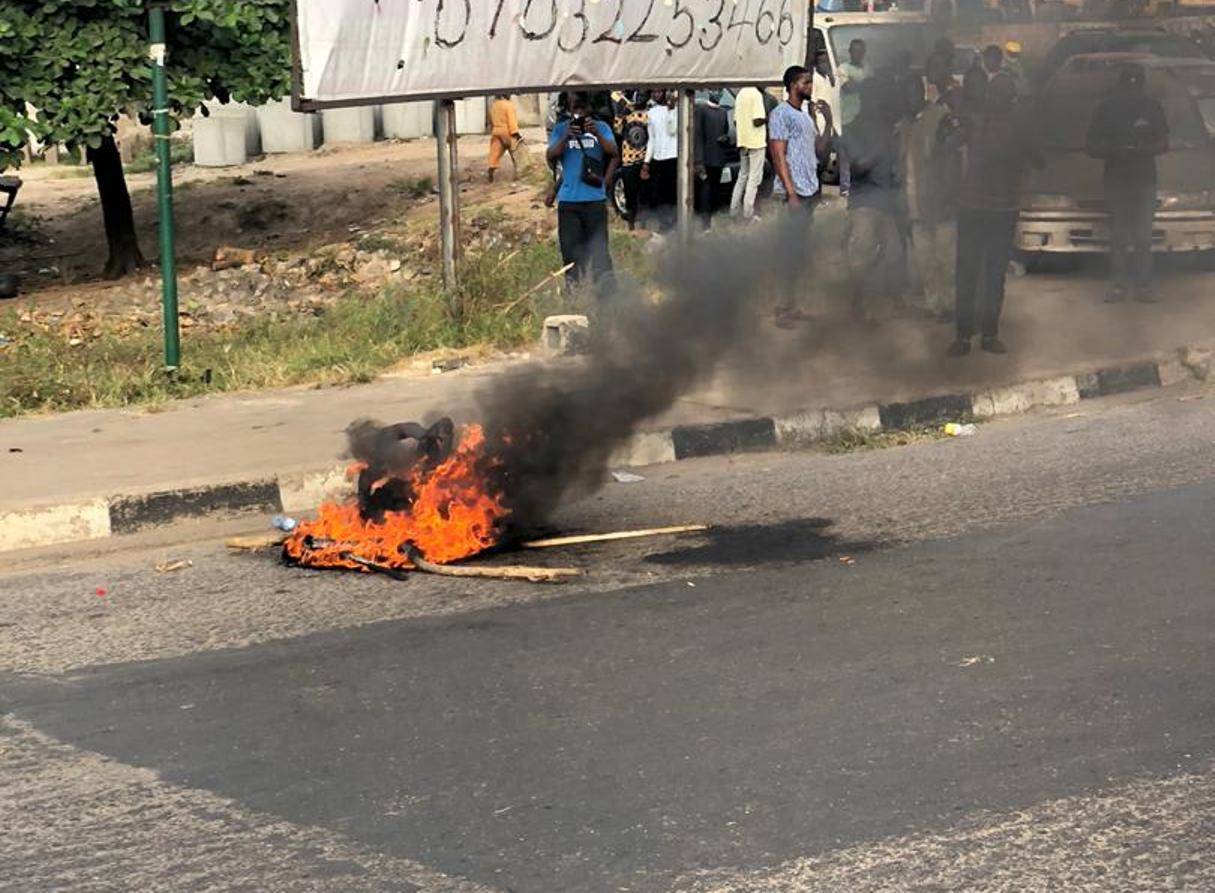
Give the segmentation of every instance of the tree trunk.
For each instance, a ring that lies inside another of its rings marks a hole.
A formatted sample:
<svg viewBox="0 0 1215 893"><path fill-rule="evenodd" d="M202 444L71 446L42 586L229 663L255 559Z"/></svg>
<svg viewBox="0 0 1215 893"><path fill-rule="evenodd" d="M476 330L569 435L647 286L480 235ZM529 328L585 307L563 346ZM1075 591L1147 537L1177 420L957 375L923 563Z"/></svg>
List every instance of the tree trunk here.
<svg viewBox="0 0 1215 893"><path fill-rule="evenodd" d="M106 136L98 148L88 150L87 158L92 165L102 208L109 252L109 256L104 271L105 279L115 279L133 272L145 264L138 242L132 205L118 148L112 136Z"/></svg>

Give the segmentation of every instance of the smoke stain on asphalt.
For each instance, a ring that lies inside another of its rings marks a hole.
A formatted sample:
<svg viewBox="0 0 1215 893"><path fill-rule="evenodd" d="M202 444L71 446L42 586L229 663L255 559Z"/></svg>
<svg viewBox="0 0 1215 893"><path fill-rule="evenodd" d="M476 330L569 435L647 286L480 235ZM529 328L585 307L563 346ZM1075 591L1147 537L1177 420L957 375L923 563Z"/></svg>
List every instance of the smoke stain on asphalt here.
<svg viewBox="0 0 1215 893"><path fill-rule="evenodd" d="M841 539L830 531L835 522L829 518L811 517L774 524L715 527L705 532L702 544L653 554L646 557L649 562L671 566L721 565L728 566L820 560L835 555L850 555L874 550L882 544L874 541L855 541Z"/></svg>

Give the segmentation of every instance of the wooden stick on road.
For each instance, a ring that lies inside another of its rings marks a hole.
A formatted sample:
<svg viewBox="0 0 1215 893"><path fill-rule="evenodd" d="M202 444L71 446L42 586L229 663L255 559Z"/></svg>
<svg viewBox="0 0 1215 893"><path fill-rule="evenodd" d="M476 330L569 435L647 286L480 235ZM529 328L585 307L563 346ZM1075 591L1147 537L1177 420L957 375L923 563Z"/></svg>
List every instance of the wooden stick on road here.
<svg viewBox="0 0 1215 893"><path fill-rule="evenodd" d="M693 532L701 532L709 529L708 525L694 524L671 527L614 532L610 533L568 536L538 540L522 543L521 548L536 549L551 548L583 544L671 535Z"/></svg>
<svg viewBox="0 0 1215 893"><path fill-rule="evenodd" d="M419 571L442 576L470 578L505 579L525 580L535 582L559 583L571 578L582 576L584 572L576 568L554 568L515 566L483 567L440 565L425 560L415 549L407 548L406 555Z"/></svg>

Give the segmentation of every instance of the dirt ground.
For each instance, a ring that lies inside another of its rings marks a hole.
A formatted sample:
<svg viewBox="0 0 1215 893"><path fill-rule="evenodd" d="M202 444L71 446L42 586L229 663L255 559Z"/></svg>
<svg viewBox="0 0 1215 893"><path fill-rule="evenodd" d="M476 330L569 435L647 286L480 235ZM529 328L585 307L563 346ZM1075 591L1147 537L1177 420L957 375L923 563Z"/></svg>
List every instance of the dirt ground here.
<svg viewBox="0 0 1215 893"><path fill-rule="evenodd" d="M213 169L184 165L174 167L177 255L183 273L211 261L218 246L232 246L283 256L337 243L355 242L386 227L437 228L438 204L436 193L423 187L436 181L436 146L432 139L327 148L304 154L268 156L238 167ZM15 211L15 225L0 237L0 269L18 274L23 283L21 301L42 308L84 302L98 310L128 301L131 281L145 282L155 269L114 283L98 280L106 257L106 240L95 185L88 168L37 165L20 171L24 183ZM498 183L491 186L483 178L487 136L462 137L459 149L463 169L461 199L466 219L489 201L513 218L525 217L539 224L552 215L539 201L538 188L525 180L513 181L508 163ZM127 174L143 254L153 264L158 256L154 173Z"/></svg>

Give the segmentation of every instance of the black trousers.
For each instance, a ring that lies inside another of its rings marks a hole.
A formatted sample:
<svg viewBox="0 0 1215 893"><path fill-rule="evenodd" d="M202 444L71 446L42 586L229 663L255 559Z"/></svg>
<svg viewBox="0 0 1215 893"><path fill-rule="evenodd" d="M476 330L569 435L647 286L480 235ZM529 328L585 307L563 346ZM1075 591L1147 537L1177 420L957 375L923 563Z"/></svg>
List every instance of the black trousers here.
<svg viewBox="0 0 1215 893"><path fill-rule="evenodd" d="M661 225L668 227L674 225L676 217L678 159L673 159L650 162L651 204Z"/></svg>
<svg viewBox="0 0 1215 893"><path fill-rule="evenodd" d="M618 174L624 184L626 220L631 224L636 224L640 208L642 189L641 164L633 164L628 166L620 168Z"/></svg>
<svg viewBox="0 0 1215 893"><path fill-rule="evenodd" d="M998 325L1004 302L1005 282L1018 212L973 209L964 207L959 210L956 264L956 317L958 338L970 338L975 334L976 326L983 337L995 337L998 333Z"/></svg>
<svg viewBox="0 0 1215 893"><path fill-rule="evenodd" d="M1129 290L1146 291L1150 286L1152 275L1152 240L1156 195L1155 182L1134 182L1107 180L1105 184L1105 203L1107 208L1110 238L1110 263L1113 282L1116 287Z"/></svg>
<svg viewBox="0 0 1215 893"><path fill-rule="evenodd" d="M711 225L711 218L716 209L716 204L722 173L722 167L705 167L705 177L697 177L695 181L694 200L696 212L702 217L704 228L709 229Z"/></svg>
<svg viewBox="0 0 1215 893"><path fill-rule="evenodd" d="M574 286L583 278L590 278L598 287L611 288L613 269L609 248L608 233L608 215L606 202L565 202L558 205L558 237L564 265L574 264L566 274L567 285Z"/></svg>
<svg viewBox="0 0 1215 893"><path fill-rule="evenodd" d="M806 258L810 255L811 231L815 212L821 200L821 192L811 197L800 197L797 208L790 208L785 197L780 198L783 211L775 237L784 261L778 268L777 313L795 311L800 293L800 289L807 272Z"/></svg>

